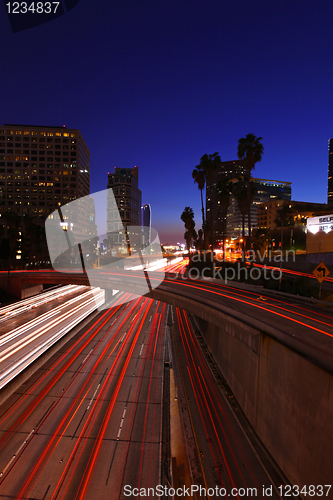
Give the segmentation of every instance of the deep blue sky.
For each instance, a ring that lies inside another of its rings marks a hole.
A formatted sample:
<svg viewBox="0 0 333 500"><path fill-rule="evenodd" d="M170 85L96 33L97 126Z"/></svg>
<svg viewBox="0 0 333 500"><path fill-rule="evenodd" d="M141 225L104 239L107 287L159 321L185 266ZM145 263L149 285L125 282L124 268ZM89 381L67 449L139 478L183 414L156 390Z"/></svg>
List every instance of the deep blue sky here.
<svg viewBox="0 0 333 500"><path fill-rule="evenodd" d="M0 6L1 74L0 78L1 100L0 123L45 124L80 128L91 153L91 192L106 188L107 174L114 166L130 168L137 164L143 203L151 203L154 227L159 231L162 243L182 240L184 230L179 216L186 205L194 208L198 230L200 226L200 194L190 175L204 153L220 152L222 160L236 159L238 139L250 132L263 137L264 155L254 172L254 176L292 182L292 198L301 201L327 202L328 138L333 135L333 2L329 0L277 0L273 2L254 0L100 0L81 0L75 8L52 22L13 35L4 6Z"/></svg>

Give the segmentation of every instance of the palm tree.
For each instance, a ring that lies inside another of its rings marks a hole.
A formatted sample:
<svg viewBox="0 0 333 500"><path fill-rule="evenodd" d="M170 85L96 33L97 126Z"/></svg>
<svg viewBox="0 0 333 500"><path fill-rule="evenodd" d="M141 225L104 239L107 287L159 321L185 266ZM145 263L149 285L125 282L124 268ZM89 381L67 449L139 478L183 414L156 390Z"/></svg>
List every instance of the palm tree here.
<svg viewBox="0 0 333 500"><path fill-rule="evenodd" d="M247 184L243 177L239 177L237 182L233 185L233 194L237 202L238 208L241 214L242 218L242 255L244 258L245 240L245 219L247 212L248 205L247 202Z"/></svg>
<svg viewBox="0 0 333 500"><path fill-rule="evenodd" d="M265 254L267 253L267 249L269 245L270 245L272 241L270 231L268 228L258 228L255 233L255 246L258 251L259 249L259 253L263 248Z"/></svg>
<svg viewBox="0 0 333 500"><path fill-rule="evenodd" d="M192 173L192 177L194 178L195 182L198 182L198 186L201 191L201 196L202 212L204 237L205 245L207 245L209 238L207 232L207 214L205 215L204 205L202 192L206 182L206 187L207 187L221 163L221 159L218 153L216 151L214 154L206 155L208 154L203 155L200 160L200 164L196 166ZM212 226L212 220L210 220L210 226Z"/></svg>
<svg viewBox="0 0 333 500"><path fill-rule="evenodd" d="M277 217L274 221L277 227L281 227L281 250L283 253L283 242L284 228L287 226L294 226L294 220L293 213L288 202L286 200L280 210L277 211Z"/></svg>
<svg viewBox="0 0 333 500"><path fill-rule="evenodd" d="M293 212L289 205L290 204L286 201L285 201L282 206L277 212L277 217L274 221L277 226L277 227L294 225L294 221Z"/></svg>
<svg viewBox="0 0 333 500"><path fill-rule="evenodd" d="M185 207L184 211L182 212L181 219L184 223L186 231L184 236L185 236L188 251L190 254L191 242L194 232L195 224L194 218L194 214L193 209L189 207Z"/></svg>
<svg viewBox="0 0 333 500"><path fill-rule="evenodd" d="M242 241L243 239L242 248L242 254L244 258L245 240L245 218L248 213L248 187L250 184L250 205L255 198L257 191L255 185L252 181L249 182L247 177L239 177L237 182L234 183L233 188L233 194L237 202L239 211L240 211L242 218Z"/></svg>
<svg viewBox="0 0 333 500"><path fill-rule="evenodd" d="M196 244L196 246L197 252L198 250L201 255L203 244L203 233L202 229L199 229L198 232L198 236Z"/></svg>
<svg viewBox="0 0 333 500"><path fill-rule="evenodd" d="M256 163L261 161L264 149L261 143L262 137L257 137L251 133L247 134L245 138L240 138L238 142L238 150L237 154L239 159L244 161L243 162L245 169L246 167L248 180L247 189L248 218L249 232L249 249L251 249L251 187L250 183L251 179L251 173L254 169Z"/></svg>
<svg viewBox="0 0 333 500"><path fill-rule="evenodd" d="M225 177L219 181L216 186L216 193L218 202L218 206L222 219L223 248L223 265L225 261L225 243L227 224L227 214L230 203L230 196L233 190L233 183L226 177Z"/></svg>
<svg viewBox="0 0 333 500"><path fill-rule="evenodd" d="M199 165L198 167L194 169L192 173L192 177L194 180L194 182L198 184L198 189L200 190L201 194L202 218L202 229L205 235L205 213L203 199L203 190L205 186L205 176L203 171L199 169Z"/></svg>

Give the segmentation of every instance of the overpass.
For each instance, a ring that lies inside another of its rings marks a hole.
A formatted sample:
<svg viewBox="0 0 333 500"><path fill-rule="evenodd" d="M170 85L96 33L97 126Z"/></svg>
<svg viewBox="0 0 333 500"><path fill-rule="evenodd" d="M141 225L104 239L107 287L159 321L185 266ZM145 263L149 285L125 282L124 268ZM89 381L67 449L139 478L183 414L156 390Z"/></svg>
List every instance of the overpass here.
<svg viewBox="0 0 333 500"><path fill-rule="evenodd" d="M288 301L278 297L264 295L264 290L242 289L208 280L190 280L168 274L160 285L161 273L149 273L150 284L149 297L168 303L194 314L207 345L218 366L255 431L294 485L329 484L333 467L333 313L289 296ZM52 284L94 284L106 289L117 289L139 294L147 293L147 284L142 275L132 271L99 272L95 277L96 283L89 282L88 275L76 272L60 273L50 270L12 272L9 278L17 289L40 286L44 283ZM0 275L0 282L9 277Z"/></svg>

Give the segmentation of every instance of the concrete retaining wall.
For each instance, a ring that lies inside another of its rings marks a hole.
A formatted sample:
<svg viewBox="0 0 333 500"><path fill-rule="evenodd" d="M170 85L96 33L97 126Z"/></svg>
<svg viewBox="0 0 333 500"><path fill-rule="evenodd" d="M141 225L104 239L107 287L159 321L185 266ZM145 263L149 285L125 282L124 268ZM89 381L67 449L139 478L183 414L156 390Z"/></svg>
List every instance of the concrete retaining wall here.
<svg viewBox="0 0 333 500"><path fill-rule="evenodd" d="M219 327L197 317L209 350L243 410L260 438L292 482L300 486L307 485L331 484L333 467L333 374L313 364L289 348L263 333L239 322L233 318L227 319Z"/></svg>

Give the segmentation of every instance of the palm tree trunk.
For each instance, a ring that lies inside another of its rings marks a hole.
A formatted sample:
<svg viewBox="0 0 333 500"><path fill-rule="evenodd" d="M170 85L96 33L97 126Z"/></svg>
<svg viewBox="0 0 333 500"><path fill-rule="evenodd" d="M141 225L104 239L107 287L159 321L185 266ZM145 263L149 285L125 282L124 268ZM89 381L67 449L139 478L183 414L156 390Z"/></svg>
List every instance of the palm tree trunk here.
<svg viewBox="0 0 333 500"><path fill-rule="evenodd" d="M248 249L251 250L252 244L251 224L251 190L250 177L249 177L247 193L248 201L248 234L249 238L248 239L249 243L248 245Z"/></svg>
<svg viewBox="0 0 333 500"><path fill-rule="evenodd" d="M223 249L223 255L222 268L222 272L224 279L225 277L225 266L226 268L225 261L225 246L226 228L226 216L223 221L223 245L222 243Z"/></svg>
<svg viewBox="0 0 333 500"><path fill-rule="evenodd" d="M242 261L244 261L245 255L245 214L243 211L242 216L242 250Z"/></svg>
<svg viewBox="0 0 333 500"><path fill-rule="evenodd" d="M206 250L206 237L205 220L205 213L203 199L203 190L201 189L201 196L202 214L202 227L204 238L204 247Z"/></svg>

